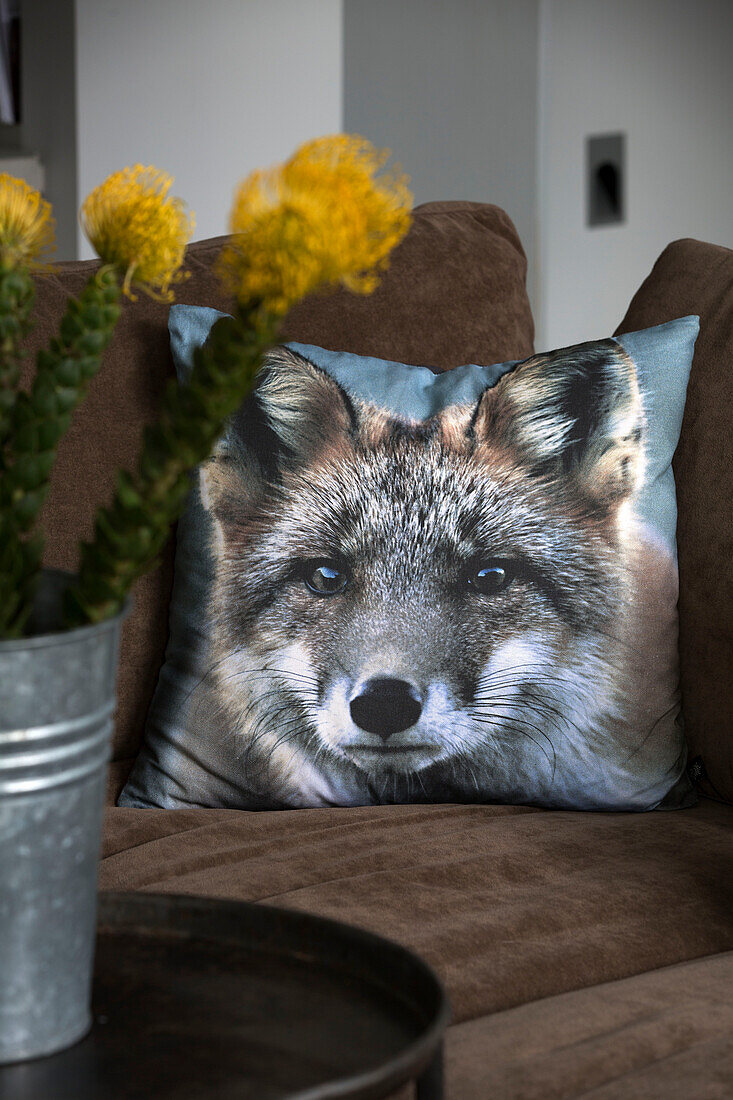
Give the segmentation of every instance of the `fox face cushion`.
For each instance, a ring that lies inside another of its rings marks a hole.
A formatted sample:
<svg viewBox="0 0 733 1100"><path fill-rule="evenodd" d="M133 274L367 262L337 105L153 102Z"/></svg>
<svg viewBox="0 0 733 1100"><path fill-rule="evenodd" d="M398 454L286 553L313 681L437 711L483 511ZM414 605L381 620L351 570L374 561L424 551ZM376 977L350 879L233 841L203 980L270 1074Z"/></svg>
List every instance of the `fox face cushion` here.
<svg viewBox="0 0 733 1100"><path fill-rule="evenodd" d="M275 349L213 458L201 468L179 534L170 641L141 754L119 802L123 805L175 807L194 805L254 809L412 802L506 802L575 809L642 810L691 804L678 692L674 483L670 463L678 437L698 319L689 317L652 329L489 367L469 365L444 373L291 343ZM170 326L182 385L195 347L204 342L217 311L174 306Z"/></svg>

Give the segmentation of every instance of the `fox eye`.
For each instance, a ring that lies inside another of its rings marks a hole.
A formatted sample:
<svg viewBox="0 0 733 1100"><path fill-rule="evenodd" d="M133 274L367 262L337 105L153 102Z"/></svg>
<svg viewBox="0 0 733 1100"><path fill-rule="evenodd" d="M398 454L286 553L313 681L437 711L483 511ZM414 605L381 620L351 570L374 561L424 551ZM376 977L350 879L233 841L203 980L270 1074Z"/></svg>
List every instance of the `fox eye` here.
<svg viewBox="0 0 733 1100"><path fill-rule="evenodd" d="M326 596L334 595L343 591L347 583L347 575L334 560L326 559L321 559L305 563L303 578L308 589L317 595Z"/></svg>
<svg viewBox="0 0 733 1100"><path fill-rule="evenodd" d="M470 587L482 595L493 595L508 587L516 575L509 561L490 560L479 563L471 568L468 573L468 582Z"/></svg>

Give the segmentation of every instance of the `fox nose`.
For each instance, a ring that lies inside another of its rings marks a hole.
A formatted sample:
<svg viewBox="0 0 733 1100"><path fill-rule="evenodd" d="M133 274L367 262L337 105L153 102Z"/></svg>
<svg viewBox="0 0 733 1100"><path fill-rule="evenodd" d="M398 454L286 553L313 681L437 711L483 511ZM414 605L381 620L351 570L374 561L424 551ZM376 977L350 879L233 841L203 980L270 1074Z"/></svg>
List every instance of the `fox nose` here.
<svg viewBox="0 0 733 1100"><path fill-rule="evenodd" d="M416 687L407 681L390 677L377 677L369 680L364 684L359 694L352 699L350 705L351 716L356 725L368 732L376 734L386 742L392 735L408 728L416 723L422 711L422 701Z"/></svg>

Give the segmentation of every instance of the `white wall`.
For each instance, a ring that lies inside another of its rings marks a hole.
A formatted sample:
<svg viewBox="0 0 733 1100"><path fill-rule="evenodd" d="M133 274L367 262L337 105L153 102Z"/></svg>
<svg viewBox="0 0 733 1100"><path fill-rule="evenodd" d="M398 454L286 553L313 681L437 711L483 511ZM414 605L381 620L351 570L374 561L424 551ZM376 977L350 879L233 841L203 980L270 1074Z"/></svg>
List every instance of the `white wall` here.
<svg viewBox="0 0 733 1100"><path fill-rule="evenodd" d="M531 263L534 250L535 223L537 80L537 0L344 0L345 129L363 134L378 145L389 147L411 177L416 202L443 199L464 199L497 203L513 218Z"/></svg>
<svg viewBox="0 0 733 1100"><path fill-rule="evenodd" d="M234 185L251 170L282 160L303 140L342 129L342 0L139 0L76 0L77 142L79 201L111 171L138 162L155 165L175 175L174 193L184 198L197 215L196 240L225 233ZM82 242L81 254L92 255L86 242Z"/></svg>
<svg viewBox="0 0 733 1100"><path fill-rule="evenodd" d="M537 347L555 347L608 334L620 323L631 297L667 243L686 235L733 247L733 2L720 0L541 0L540 53L540 126L538 196L540 235L540 292ZM589 229L585 227L584 140L587 135L621 130L627 132L627 224Z"/></svg>
<svg viewBox="0 0 733 1100"><path fill-rule="evenodd" d="M685 234L733 246L733 63L733 0L494 0L167 0L22 0L25 121L0 133L0 152L40 153L46 170L46 192L56 208L59 259L74 258L79 248L76 211L85 194L112 170L137 161L155 164L176 176L175 188L197 213L196 239L224 232L234 184L252 168L279 161L306 138L346 128L391 147L412 177L417 200L460 198L497 202L512 215L530 258L529 287L538 324L537 347L555 346L608 333L619 323L634 292L667 242ZM628 133L628 221L620 227L585 228L584 142L587 135L618 130Z"/></svg>
<svg viewBox="0 0 733 1100"><path fill-rule="evenodd" d="M37 155L42 163L44 178L44 193L52 201L56 223L56 260L75 259L77 252L77 193L74 0L21 0L21 100L22 120L19 126L0 127L0 148L5 153ZM28 182L35 186L35 180L28 178Z"/></svg>

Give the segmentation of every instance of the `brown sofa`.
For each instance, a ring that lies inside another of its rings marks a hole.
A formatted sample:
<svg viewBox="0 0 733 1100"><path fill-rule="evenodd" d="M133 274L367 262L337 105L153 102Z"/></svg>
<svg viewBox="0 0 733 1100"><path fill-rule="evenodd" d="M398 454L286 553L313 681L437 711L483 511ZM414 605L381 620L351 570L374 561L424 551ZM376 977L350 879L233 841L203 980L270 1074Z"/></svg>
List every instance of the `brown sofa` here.
<svg viewBox="0 0 733 1100"><path fill-rule="evenodd" d="M163 656L172 572L172 543L159 569L136 586L134 610L125 628L119 683L120 698L100 880L102 889L162 891L261 901L336 917L387 935L418 951L442 975L452 1000L454 1022L446 1042L448 1098L733 1097L733 804L733 445L731 441L733 334L733 252L690 240L670 244L636 297L618 331L630 331L692 312L702 316L683 433L675 464L679 493L681 653L685 713L692 757L702 756L700 805L690 810L641 814L547 812L530 807L448 805L305 810L258 813L193 809L173 811L122 809L113 804L139 745L146 712ZM301 341L439 367L526 357L533 349L533 325L524 286L525 260L510 219L495 207L460 202L419 207L413 227L374 297L361 299L342 293L305 302L287 319L286 334ZM115 468L133 461L143 424L152 417L170 366L164 306L145 300L127 307L115 342L63 447L45 517L49 564L73 569L78 537L89 534L94 508L109 492ZM37 344L47 337L69 293L79 289L92 265L66 264L39 278ZM189 249L190 278L178 296L179 301L227 307L211 267L221 241L208 241Z"/></svg>

